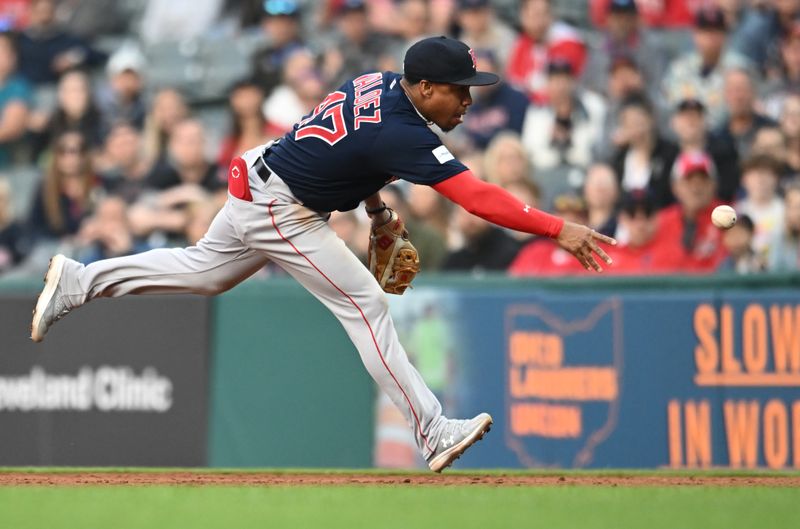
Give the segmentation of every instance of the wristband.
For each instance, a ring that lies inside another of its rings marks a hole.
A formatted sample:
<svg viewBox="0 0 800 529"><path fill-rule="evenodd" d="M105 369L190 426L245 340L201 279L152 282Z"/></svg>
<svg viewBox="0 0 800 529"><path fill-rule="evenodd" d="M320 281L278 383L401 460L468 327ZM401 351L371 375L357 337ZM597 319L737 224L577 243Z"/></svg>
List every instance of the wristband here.
<svg viewBox="0 0 800 529"><path fill-rule="evenodd" d="M375 215L381 213L382 213L388 209L388 208L385 203L381 203L383 204L379 207L373 209L365 208L366 213L369 215Z"/></svg>

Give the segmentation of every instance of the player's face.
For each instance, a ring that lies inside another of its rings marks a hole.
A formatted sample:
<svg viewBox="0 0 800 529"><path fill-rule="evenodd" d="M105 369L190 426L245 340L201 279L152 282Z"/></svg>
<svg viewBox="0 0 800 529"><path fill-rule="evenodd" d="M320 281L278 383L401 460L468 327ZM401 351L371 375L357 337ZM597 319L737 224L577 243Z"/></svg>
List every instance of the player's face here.
<svg viewBox="0 0 800 529"><path fill-rule="evenodd" d="M445 132L452 130L458 125L463 122L463 116L467 109L472 103L472 99L469 86L438 83L431 84L430 96L426 104L428 112L425 115Z"/></svg>

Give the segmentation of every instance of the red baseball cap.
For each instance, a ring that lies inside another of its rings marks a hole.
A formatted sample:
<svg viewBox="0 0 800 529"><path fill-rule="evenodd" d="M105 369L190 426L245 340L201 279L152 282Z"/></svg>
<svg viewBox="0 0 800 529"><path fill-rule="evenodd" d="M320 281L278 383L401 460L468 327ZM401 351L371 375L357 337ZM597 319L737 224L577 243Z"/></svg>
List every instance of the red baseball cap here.
<svg viewBox="0 0 800 529"><path fill-rule="evenodd" d="M698 150L693 152L685 152L679 155L674 165L673 176L674 180L686 178L690 174L698 172L702 173L710 177L715 178L716 174L715 168L712 159L704 152Z"/></svg>

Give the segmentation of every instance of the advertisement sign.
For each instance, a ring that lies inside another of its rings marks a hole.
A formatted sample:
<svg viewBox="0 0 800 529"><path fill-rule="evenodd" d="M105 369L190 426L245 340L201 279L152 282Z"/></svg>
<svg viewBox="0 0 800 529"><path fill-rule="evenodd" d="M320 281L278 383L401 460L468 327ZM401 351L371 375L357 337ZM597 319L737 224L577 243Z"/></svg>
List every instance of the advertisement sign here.
<svg viewBox="0 0 800 529"><path fill-rule="evenodd" d="M800 469L800 296L792 290L681 289L629 289L616 293L535 289L432 287L419 288L393 305L407 337L415 336L414 326L430 326L426 314L446 315L439 328L443 371L432 379L449 417L467 417L486 410L495 418L494 430L463 459L462 467L656 468L697 468L704 467ZM415 354L414 340L406 339L411 357Z"/></svg>
<svg viewBox="0 0 800 529"><path fill-rule="evenodd" d="M204 465L206 457L208 350L208 305L206 299L198 297L133 297L115 300L99 300L79 309L54 326L43 343L35 344L28 340L32 297L5 295L0 301L0 331L3 337L0 355L0 465L179 466Z"/></svg>

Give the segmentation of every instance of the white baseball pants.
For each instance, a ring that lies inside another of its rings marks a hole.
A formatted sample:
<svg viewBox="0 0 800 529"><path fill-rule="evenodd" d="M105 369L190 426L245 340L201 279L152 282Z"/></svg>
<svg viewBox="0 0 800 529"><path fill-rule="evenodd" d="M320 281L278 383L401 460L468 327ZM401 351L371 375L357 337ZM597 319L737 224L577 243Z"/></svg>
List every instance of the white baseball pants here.
<svg viewBox="0 0 800 529"><path fill-rule="evenodd" d="M442 415L441 405L409 361L396 333L385 295L371 274L326 223L326 216L301 205L284 182L274 174L265 185L252 168L262 149L258 148L244 154L253 201L240 200L231 195L212 223L205 237L194 246L184 249L158 249L136 255L100 261L81 268L75 275L76 285L69 286L83 293L83 302L99 297L117 297L129 294L191 293L213 295L226 291L256 272L269 260L281 266L327 307L339 320L357 349L368 372L407 418L424 457L429 457L439 440L440 430L446 419Z"/></svg>

